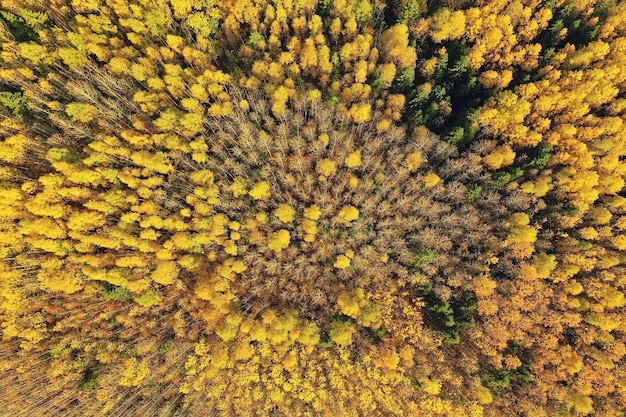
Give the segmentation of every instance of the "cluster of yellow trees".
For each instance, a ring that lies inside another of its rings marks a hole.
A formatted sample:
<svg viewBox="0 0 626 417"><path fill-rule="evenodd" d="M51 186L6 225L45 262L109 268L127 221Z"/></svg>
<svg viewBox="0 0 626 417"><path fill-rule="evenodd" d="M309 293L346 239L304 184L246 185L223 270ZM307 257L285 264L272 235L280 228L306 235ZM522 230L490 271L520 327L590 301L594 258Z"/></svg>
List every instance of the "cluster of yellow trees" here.
<svg viewBox="0 0 626 417"><path fill-rule="evenodd" d="M626 408L626 255L626 127L626 3L612 0L487 0L469 4L461 1L280 0L5 0L0 7L0 376L0 415L234 415L568 416L573 415L621 416Z"/></svg>

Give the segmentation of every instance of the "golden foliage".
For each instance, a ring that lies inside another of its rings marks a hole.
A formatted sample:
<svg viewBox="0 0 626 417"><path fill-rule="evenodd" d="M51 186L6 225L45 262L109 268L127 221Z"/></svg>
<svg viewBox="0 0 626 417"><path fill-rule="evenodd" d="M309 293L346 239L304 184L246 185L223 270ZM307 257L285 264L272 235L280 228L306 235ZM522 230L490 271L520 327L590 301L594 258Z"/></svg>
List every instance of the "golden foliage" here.
<svg viewBox="0 0 626 417"><path fill-rule="evenodd" d="M2 412L8 415L324 415L585 415L614 416L626 409L623 384L626 226L625 179L626 6L623 2L449 1L428 5L421 1L146 1L55 0L44 6L38 2L5 0L0 7L0 289Z"/></svg>

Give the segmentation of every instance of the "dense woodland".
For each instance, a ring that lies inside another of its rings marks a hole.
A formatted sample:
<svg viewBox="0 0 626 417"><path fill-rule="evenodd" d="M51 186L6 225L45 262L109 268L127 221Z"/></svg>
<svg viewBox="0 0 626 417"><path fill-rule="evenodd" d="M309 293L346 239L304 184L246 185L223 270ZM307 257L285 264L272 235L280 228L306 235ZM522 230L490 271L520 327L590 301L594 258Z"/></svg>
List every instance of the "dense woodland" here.
<svg viewBox="0 0 626 417"><path fill-rule="evenodd" d="M626 2L615 0L221 0L1 0L0 13L0 416L439 416L472 417L625 416L626 404L626 126Z"/></svg>

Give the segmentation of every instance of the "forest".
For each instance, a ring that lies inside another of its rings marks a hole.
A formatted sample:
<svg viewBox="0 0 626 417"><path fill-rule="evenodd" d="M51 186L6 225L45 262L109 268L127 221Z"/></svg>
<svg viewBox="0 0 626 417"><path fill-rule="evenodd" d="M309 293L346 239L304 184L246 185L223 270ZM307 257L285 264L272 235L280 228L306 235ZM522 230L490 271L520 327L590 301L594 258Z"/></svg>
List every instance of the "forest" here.
<svg viewBox="0 0 626 417"><path fill-rule="evenodd" d="M398 416L513 417L626 417L626 1L613 0L1 0L0 11L0 417Z"/></svg>

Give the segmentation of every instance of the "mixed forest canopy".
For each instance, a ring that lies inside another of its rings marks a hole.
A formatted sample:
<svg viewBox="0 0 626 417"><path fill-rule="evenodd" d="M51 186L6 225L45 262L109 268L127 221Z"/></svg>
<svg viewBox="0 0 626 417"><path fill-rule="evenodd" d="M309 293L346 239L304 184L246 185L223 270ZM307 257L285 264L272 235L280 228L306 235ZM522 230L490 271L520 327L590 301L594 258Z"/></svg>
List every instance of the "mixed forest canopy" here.
<svg viewBox="0 0 626 417"><path fill-rule="evenodd" d="M1 0L0 7L0 337L0 416L438 416L473 417L624 416L626 405L626 126L626 2L615 0L220 0Z"/></svg>

